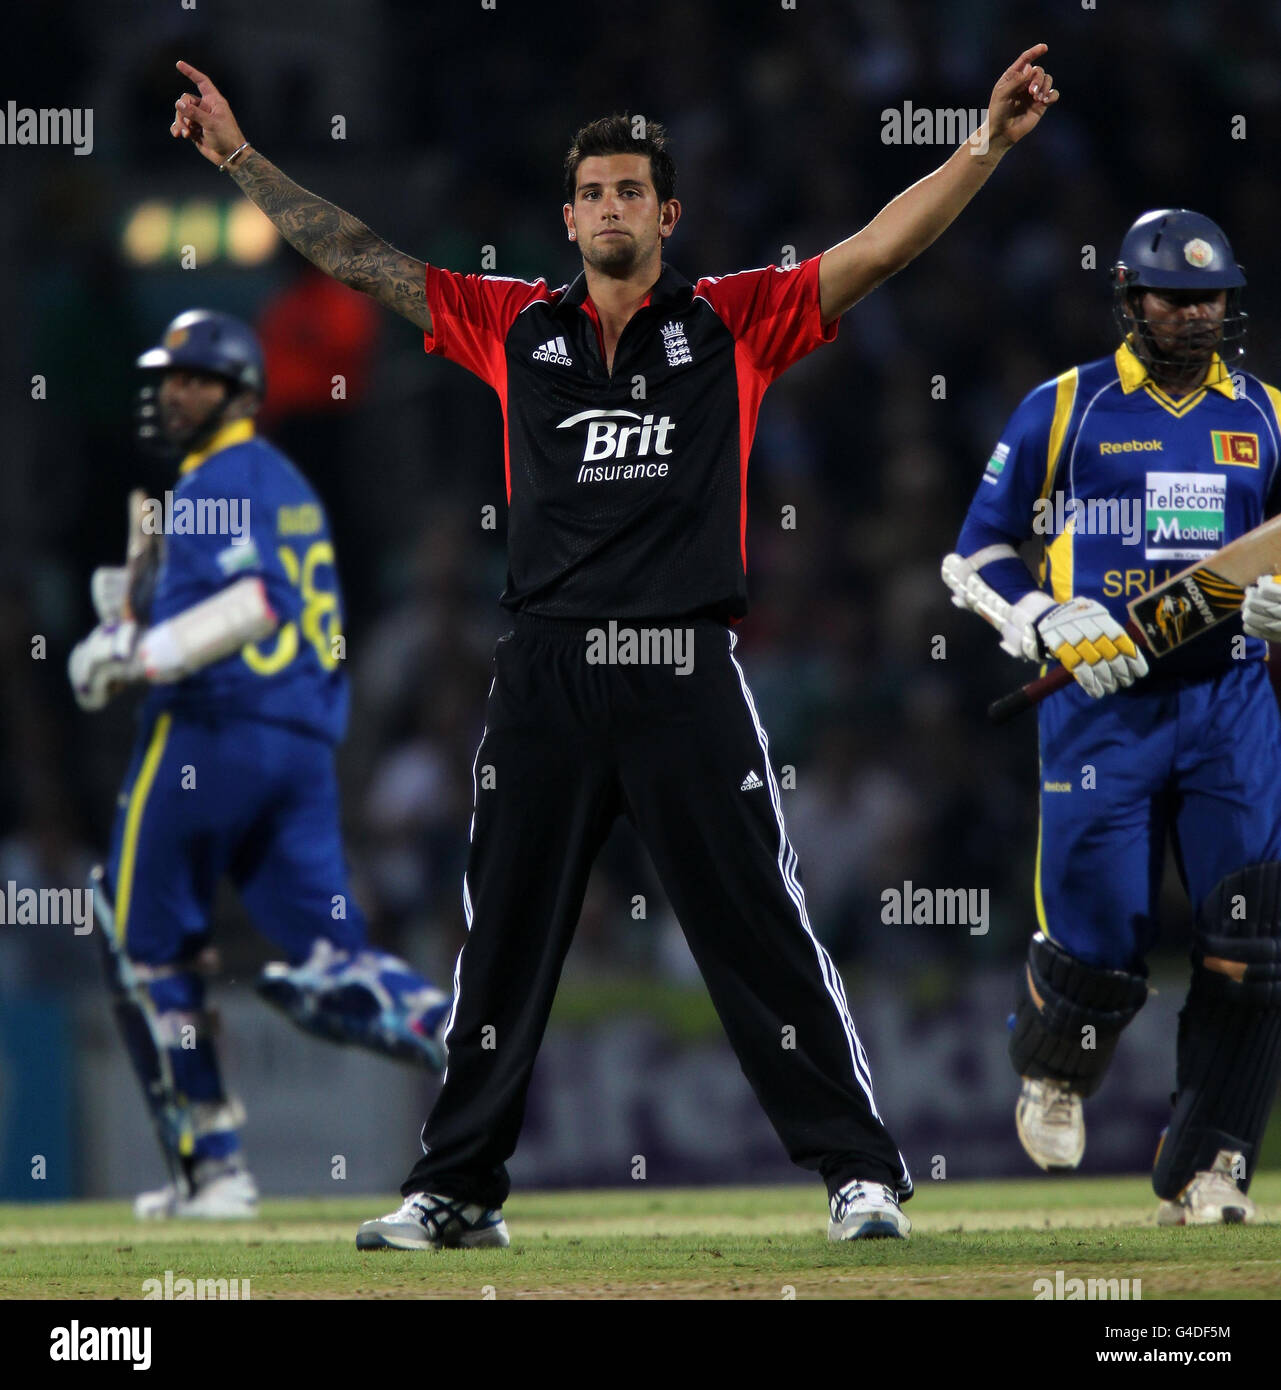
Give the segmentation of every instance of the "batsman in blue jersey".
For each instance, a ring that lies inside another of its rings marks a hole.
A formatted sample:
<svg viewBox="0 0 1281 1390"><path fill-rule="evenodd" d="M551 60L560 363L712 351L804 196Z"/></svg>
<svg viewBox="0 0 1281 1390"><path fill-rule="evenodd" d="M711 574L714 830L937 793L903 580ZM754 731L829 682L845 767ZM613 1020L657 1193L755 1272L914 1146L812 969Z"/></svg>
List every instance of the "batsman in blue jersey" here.
<svg viewBox="0 0 1281 1390"><path fill-rule="evenodd" d="M130 682L149 683L136 746L119 802L108 863L96 873L95 901L118 1017L170 1166L172 1182L135 1202L139 1217L239 1218L255 1214L258 1192L240 1151L243 1108L224 1088L204 996L211 910L217 882L229 875L253 921L287 958L265 968L258 991L308 1031L440 1069L449 999L403 961L366 947L366 921L350 893L341 835L334 748L344 735L348 709L339 585L328 519L314 491L289 460L255 432L254 417L266 388L260 347L248 326L224 314L190 309L137 362L152 380L143 433L182 459L172 490L149 506L138 530L157 562L151 570L133 553L127 568L96 571L92 593L101 623L72 653L69 676L81 707L95 710Z"/></svg>
<svg viewBox="0 0 1281 1390"><path fill-rule="evenodd" d="M1037 922L1012 1021L1010 1056L1023 1081L1015 1118L1022 1146L1043 1170L1075 1168L1086 1144L1082 1101L1099 1087L1121 1033L1147 998L1146 958L1156 939L1158 893L1167 838L1196 914L1191 983L1177 1033L1177 1092L1153 1170L1161 1225L1232 1223L1253 1219L1248 1189L1281 1067L1281 721L1264 666L1267 640L1281 640L1281 585L1269 574L1247 588L1241 622L1224 623L1149 665L1124 629L1126 602L1259 525L1277 511L1281 394L1241 368L1244 276L1220 227L1197 213L1169 208L1143 215L1126 235L1112 276L1120 344L1112 355L1071 369L1034 390L1019 406L994 449L947 567L956 602L998 623L1005 651L1035 662L1058 659L1076 682L1039 706L1040 819L1035 891ZM1045 543L1036 581L1015 550L1036 538Z"/></svg>

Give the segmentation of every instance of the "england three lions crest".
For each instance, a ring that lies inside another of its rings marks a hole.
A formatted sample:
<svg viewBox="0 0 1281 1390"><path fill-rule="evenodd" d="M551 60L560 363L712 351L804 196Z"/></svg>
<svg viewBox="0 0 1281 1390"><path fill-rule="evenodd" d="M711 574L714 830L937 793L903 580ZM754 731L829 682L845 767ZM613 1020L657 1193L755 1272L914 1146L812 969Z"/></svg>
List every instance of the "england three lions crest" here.
<svg viewBox="0 0 1281 1390"><path fill-rule="evenodd" d="M669 321L660 329L668 364L673 367L692 363L692 354L682 325L675 321Z"/></svg>

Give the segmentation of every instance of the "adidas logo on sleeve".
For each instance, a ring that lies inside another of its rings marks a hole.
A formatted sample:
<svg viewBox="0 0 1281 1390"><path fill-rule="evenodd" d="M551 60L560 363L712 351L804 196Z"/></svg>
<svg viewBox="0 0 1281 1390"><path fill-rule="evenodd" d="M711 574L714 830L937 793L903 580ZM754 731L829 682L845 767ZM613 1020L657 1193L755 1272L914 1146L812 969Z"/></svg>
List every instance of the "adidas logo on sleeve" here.
<svg viewBox="0 0 1281 1390"><path fill-rule="evenodd" d="M558 336L544 343L533 351L531 355L533 360L564 366L569 366L573 365L564 336Z"/></svg>

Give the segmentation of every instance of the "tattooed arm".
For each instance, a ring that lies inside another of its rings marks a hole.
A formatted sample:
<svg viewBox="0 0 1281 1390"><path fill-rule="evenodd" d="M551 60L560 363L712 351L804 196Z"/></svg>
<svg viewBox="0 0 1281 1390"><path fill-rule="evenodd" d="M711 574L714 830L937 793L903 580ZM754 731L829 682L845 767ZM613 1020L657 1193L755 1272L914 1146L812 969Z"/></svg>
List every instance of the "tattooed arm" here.
<svg viewBox="0 0 1281 1390"><path fill-rule="evenodd" d="M350 214L300 187L255 149L249 148L227 170L244 193L263 211L292 246L326 274L370 296L430 334L431 318L425 295L425 263L396 250ZM196 83L201 96L186 95L178 99L171 135L190 140L207 160L219 166L246 142L226 100L207 76L182 61L177 68Z"/></svg>
<svg viewBox="0 0 1281 1390"><path fill-rule="evenodd" d="M267 215L288 243L320 269L344 284L365 293L430 334L431 320L425 297L425 263L396 250L354 216L300 187L257 151L249 149L228 171L245 194Z"/></svg>

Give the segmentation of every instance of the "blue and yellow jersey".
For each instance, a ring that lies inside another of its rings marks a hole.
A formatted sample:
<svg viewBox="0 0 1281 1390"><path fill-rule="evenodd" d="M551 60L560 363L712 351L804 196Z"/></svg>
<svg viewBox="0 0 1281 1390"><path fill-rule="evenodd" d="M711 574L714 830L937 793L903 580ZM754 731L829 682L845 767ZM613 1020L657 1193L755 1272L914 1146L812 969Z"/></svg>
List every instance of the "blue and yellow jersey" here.
<svg viewBox="0 0 1281 1390"><path fill-rule="evenodd" d="M1281 458L1281 392L1239 368L1230 375L1216 354L1200 387L1177 401L1161 390L1127 342L1112 355L1074 368L1033 390L1018 407L994 449L969 510L956 549L968 557L992 545L1044 540L1039 585L1059 602L1080 595L1101 601L1119 622L1127 621L1126 602L1257 526L1281 506L1277 467ZM1210 671L1230 660L1240 621L1234 619L1157 662L1154 675L1183 675ZM983 579L1012 603L1037 585L1020 560L1005 558L982 566ZM1246 658L1263 658L1267 644L1247 638Z"/></svg>
<svg viewBox="0 0 1281 1390"><path fill-rule="evenodd" d="M187 456L167 502L165 543L150 618L153 625L173 616L246 576L260 576L280 624L273 635L176 683L152 688L144 714L151 719L162 710L214 719L253 719L286 725L337 743L345 732L349 699L343 658L341 597L328 519L315 492L291 462L267 441L255 436L251 420L237 420L221 427L203 451Z"/></svg>

